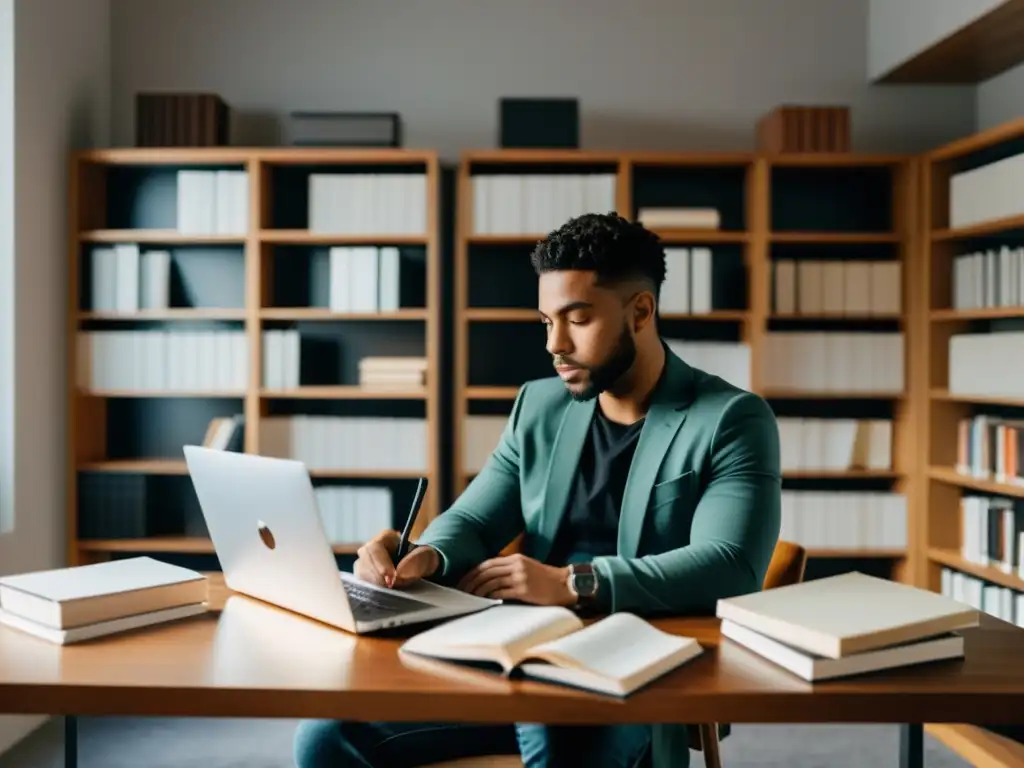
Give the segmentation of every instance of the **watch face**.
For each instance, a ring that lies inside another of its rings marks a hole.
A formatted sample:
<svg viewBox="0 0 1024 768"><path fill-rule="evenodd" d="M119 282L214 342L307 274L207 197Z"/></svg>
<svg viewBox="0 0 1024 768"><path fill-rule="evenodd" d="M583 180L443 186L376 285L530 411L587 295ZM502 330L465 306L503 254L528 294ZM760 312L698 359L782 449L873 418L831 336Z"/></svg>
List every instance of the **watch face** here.
<svg viewBox="0 0 1024 768"><path fill-rule="evenodd" d="M595 576L591 573L576 573L573 577L573 582L576 593L581 596L586 597L590 597L595 593L597 584Z"/></svg>

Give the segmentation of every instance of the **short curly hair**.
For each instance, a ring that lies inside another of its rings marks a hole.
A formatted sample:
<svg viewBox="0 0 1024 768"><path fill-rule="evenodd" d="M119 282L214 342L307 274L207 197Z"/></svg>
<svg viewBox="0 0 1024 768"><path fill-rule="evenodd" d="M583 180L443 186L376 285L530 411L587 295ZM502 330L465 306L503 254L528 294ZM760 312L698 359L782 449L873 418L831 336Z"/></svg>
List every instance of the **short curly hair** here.
<svg viewBox="0 0 1024 768"><path fill-rule="evenodd" d="M582 270L595 272L597 283L601 285L613 285L621 282L640 281L647 283L657 299L666 274L666 258L664 249L658 236L638 223L631 222L614 212L604 214L588 213L569 220L538 243L531 255L531 263L538 276L545 272L557 270Z"/></svg>

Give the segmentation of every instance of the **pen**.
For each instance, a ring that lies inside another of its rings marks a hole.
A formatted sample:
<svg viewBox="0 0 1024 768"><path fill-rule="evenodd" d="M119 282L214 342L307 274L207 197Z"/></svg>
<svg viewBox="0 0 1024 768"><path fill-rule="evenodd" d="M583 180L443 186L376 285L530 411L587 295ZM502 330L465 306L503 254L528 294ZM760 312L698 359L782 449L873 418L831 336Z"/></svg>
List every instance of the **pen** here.
<svg viewBox="0 0 1024 768"><path fill-rule="evenodd" d="M405 556L408 552L409 544L409 537L414 522L417 517L423 501L428 483L427 477L420 477L418 483L409 514L400 538L394 561L396 566Z"/></svg>

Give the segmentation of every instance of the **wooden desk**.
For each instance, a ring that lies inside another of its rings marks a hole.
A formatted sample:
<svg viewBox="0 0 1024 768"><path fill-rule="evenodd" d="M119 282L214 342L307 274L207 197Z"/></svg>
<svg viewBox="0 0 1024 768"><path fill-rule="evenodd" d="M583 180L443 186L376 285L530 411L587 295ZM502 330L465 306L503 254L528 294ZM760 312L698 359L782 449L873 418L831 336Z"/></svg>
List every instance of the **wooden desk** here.
<svg viewBox="0 0 1024 768"><path fill-rule="evenodd" d="M461 679L405 665L396 653L400 638L358 638L245 597L216 594L211 614L130 634L62 648L0 626L0 713L67 715L69 734L67 762L73 766L76 758L74 715L125 715L317 718L486 722L543 721L551 723L704 722L812 723L863 722L916 723L903 729L901 766L922 765L921 723L1006 723L1018 721L1024 708L1024 631L986 616L981 628L966 632L968 659L812 685L770 664L740 646L720 639L715 619L670 620L659 623L671 631L696 637L707 648L704 655L623 701L545 684L504 680L476 673Z"/></svg>

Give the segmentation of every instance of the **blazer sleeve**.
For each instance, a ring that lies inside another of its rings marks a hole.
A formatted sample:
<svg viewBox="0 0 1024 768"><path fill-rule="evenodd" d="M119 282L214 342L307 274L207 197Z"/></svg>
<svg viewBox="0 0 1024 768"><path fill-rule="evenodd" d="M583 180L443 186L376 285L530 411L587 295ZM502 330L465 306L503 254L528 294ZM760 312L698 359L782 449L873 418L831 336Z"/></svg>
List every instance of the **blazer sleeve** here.
<svg viewBox="0 0 1024 768"><path fill-rule="evenodd" d="M780 445L777 422L768 404L756 394L744 393L732 399L723 412L711 442L710 479L694 513L689 545L666 552L633 558L603 557L594 560L594 567L606 589L602 602L612 611L685 614L714 612L718 599L760 590L779 535L781 514Z"/></svg>
<svg viewBox="0 0 1024 768"><path fill-rule="evenodd" d="M481 470L449 509L432 520L415 544L432 546L440 554L441 566L434 578L439 581L453 583L469 570L490 557L494 557L524 529L520 489L520 434L522 411L528 385L524 385L518 392L499 443Z"/></svg>

